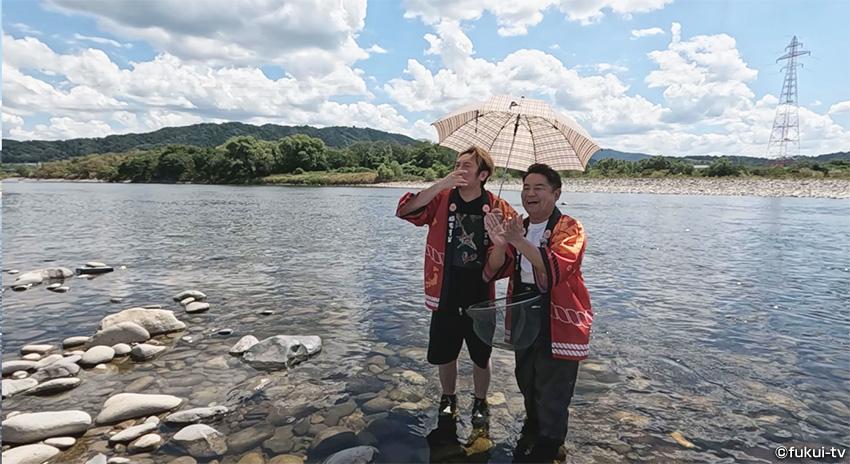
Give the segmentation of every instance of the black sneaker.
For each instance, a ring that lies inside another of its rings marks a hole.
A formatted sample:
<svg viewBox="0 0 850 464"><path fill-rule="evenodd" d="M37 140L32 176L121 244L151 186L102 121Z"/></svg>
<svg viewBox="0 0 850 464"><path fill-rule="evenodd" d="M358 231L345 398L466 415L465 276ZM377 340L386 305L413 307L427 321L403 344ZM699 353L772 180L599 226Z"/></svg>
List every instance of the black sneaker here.
<svg viewBox="0 0 850 464"><path fill-rule="evenodd" d="M454 418L458 417L457 406L457 395L451 395L443 394L440 401L439 410L439 416L445 418L449 417Z"/></svg>
<svg viewBox="0 0 850 464"><path fill-rule="evenodd" d="M537 427L536 422L533 422L526 417L514 450L515 462L527 462L524 461L531 452L538 439Z"/></svg>
<svg viewBox="0 0 850 464"><path fill-rule="evenodd" d="M489 408L486 399L481 399L476 397L474 400L471 414L473 427L481 427L488 424L490 415Z"/></svg>

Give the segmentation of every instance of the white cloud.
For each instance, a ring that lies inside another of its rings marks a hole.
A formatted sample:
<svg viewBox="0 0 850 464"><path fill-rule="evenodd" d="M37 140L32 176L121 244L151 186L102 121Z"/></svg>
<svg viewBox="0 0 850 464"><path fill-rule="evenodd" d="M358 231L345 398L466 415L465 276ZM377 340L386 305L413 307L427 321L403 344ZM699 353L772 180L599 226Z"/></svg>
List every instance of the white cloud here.
<svg viewBox="0 0 850 464"><path fill-rule="evenodd" d="M18 23L11 24L13 28L22 33L30 35L41 35L42 33L41 31L37 30L30 26L24 23L16 22Z"/></svg>
<svg viewBox="0 0 850 464"><path fill-rule="evenodd" d="M102 137L110 134L114 132L111 126L105 122L100 120L90 120L80 121L67 117L53 117L48 124L38 124L31 130L25 130L19 127L14 127L9 130L9 136L15 139L22 140L52 140L85 137Z"/></svg>
<svg viewBox="0 0 850 464"><path fill-rule="evenodd" d="M501 36L514 36L527 34L529 28L537 25L542 21L544 13L550 9L557 9L572 21L576 21L586 25L599 21L605 14L606 9L616 14L627 15L660 9L673 0L527 0L520 2L511 2L500 0L405 0L405 18L421 18L426 24L435 25L444 21L451 21L455 22L477 20L487 11L496 17L498 28L497 32Z"/></svg>
<svg viewBox="0 0 850 464"><path fill-rule="evenodd" d="M665 31L658 27L652 27L654 28L640 29L631 31L632 39L635 39L650 36L657 35L661 35L665 33Z"/></svg>
<svg viewBox="0 0 850 464"><path fill-rule="evenodd" d="M48 6L67 14L83 14L95 18L101 28L116 36L144 40L160 51L188 60L194 60L210 65L255 65L272 63L282 65L286 71L299 78L321 76L335 73L359 60L367 58L369 54L357 45L356 38L365 25L366 0L302 0L294 2L256 0L249 3L226 0L208 0L201 2L188 2L181 0L161 0L118 2L110 0L96 0L85 2L73 0L49 0Z"/></svg>
<svg viewBox="0 0 850 464"><path fill-rule="evenodd" d="M87 36L76 33L72 36L77 40L90 42L99 44L104 45L109 45L116 48L132 48L132 44L128 43L123 43L110 39L101 37L93 36Z"/></svg>
<svg viewBox="0 0 850 464"><path fill-rule="evenodd" d="M366 49L367 52L373 54L384 54L388 53L388 51L382 47L377 44L373 44L370 48Z"/></svg>
<svg viewBox="0 0 850 464"><path fill-rule="evenodd" d="M829 114L833 114L846 112L850 112L850 101L842 101L831 105L828 111Z"/></svg>
<svg viewBox="0 0 850 464"><path fill-rule="evenodd" d="M558 44L553 44L548 48L551 50L560 50L560 45Z"/></svg>

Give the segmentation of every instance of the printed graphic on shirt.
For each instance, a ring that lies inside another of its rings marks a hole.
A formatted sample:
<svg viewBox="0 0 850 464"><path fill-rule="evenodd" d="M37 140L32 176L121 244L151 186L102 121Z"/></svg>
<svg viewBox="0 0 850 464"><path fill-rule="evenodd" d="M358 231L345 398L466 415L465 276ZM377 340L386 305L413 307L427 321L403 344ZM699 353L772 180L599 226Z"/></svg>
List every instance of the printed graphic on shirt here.
<svg viewBox="0 0 850 464"><path fill-rule="evenodd" d="M483 268L486 251L484 244L484 228L483 215L475 214L457 213L456 216L452 245L454 247L453 260L453 265L458 267L479 268Z"/></svg>

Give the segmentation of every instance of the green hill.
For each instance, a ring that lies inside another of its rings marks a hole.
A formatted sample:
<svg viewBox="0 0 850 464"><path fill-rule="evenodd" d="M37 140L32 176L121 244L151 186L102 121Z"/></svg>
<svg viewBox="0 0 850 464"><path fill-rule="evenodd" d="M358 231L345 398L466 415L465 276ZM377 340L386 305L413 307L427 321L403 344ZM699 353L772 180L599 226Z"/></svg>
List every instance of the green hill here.
<svg viewBox="0 0 850 464"><path fill-rule="evenodd" d="M192 145L202 147L218 146L233 136L252 136L261 140L277 140L295 134L304 134L321 139L329 147L344 147L358 141L383 141L396 142L403 145L413 144L417 141L407 136L367 128L345 127L316 128L309 126L285 126L270 124L258 126L236 122L218 124L204 123L181 127L166 127L150 133L114 135L101 138L84 138L59 141L17 141L3 138L2 145L2 163L22 163L58 160L95 153L115 153L124 152L134 149L143 149L174 144Z"/></svg>

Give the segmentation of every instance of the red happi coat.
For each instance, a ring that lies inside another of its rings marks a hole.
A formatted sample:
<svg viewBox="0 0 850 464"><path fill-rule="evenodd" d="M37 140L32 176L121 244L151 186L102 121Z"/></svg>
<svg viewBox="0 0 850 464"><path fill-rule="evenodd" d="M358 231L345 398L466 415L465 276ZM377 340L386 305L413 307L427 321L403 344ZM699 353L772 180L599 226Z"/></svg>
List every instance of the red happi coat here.
<svg viewBox="0 0 850 464"><path fill-rule="evenodd" d="M555 208L548 222L539 249L546 267L546 272L539 272L535 267L534 272L535 282L543 297L549 300L551 336L551 349L553 358L568 360L582 360L588 357L589 341L593 316L589 294L580 269L586 246L586 237L582 224L575 219L562 214ZM520 282L520 260L515 248L510 247L508 258L514 269L508 288L508 295L512 295L515 282ZM506 336L510 336L510 315L506 319ZM528 218L524 224L527 230Z"/></svg>
<svg viewBox="0 0 850 464"><path fill-rule="evenodd" d="M448 234L449 215L454 213L449 209L454 189L448 189L441 192L426 206L405 216L398 214L402 207L414 198L415 194L408 192L400 200L396 212L397 216L417 226L429 225L429 229L426 241L424 265L424 276L425 306L432 311L439 309L441 301L446 301L443 297L443 291L448 288L446 281L448 276L447 269L452 266L446 264L446 248L449 243ZM491 192L484 191L487 201L484 213L493 208L500 209L505 217L517 214L508 203ZM495 279L487 279L489 299L495 298ZM501 277L507 277L511 269L507 260L501 271ZM487 255L485 259L485 266L493 247L487 239Z"/></svg>

